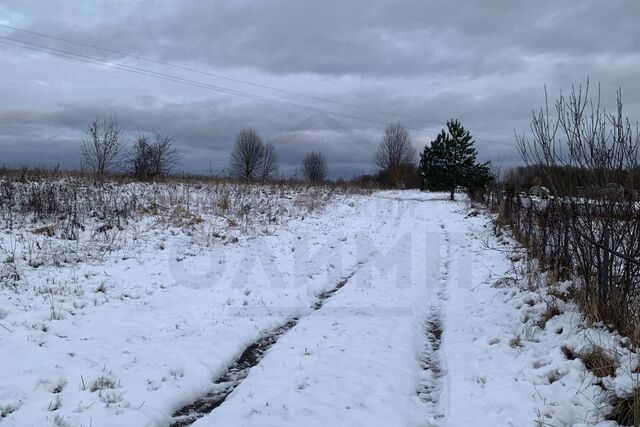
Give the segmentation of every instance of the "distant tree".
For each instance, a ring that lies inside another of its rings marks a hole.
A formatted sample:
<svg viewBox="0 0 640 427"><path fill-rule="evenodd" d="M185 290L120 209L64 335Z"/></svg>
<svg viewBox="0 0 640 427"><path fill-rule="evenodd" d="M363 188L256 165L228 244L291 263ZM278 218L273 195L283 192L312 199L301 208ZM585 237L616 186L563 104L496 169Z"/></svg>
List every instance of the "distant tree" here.
<svg viewBox="0 0 640 427"><path fill-rule="evenodd" d="M264 151L262 165L262 179L267 180L273 177L277 173L278 169L278 161L277 156L274 145L269 143L264 146Z"/></svg>
<svg viewBox="0 0 640 427"><path fill-rule="evenodd" d="M303 175L305 179L313 183L317 183L322 181L326 179L327 171L327 167L326 160L325 156L321 153L317 152L311 152L307 153L303 160L302 171Z"/></svg>
<svg viewBox="0 0 640 427"><path fill-rule="evenodd" d="M490 163L478 164L476 160L477 154L471 134L456 120L449 120L447 124L447 130L442 130L431 144L425 147L421 155L419 167L424 181L424 185L426 189L450 191L450 199L454 200L456 186L466 187L468 191L473 192L480 190L490 183L492 179L490 172Z"/></svg>
<svg viewBox="0 0 640 427"><path fill-rule="evenodd" d="M91 122L87 130L81 146L81 152L83 164L87 165L95 173L98 180L102 180L106 171L108 171L116 162L123 148L122 131L120 126L115 118L110 117L109 119L97 119Z"/></svg>
<svg viewBox="0 0 640 427"><path fill-rule="evenodd" d="M264 149L264 145L261 138L257 133L255 129L248 128L240 131L235 138L235 143L231 155L231 163L230 168L231 172L235 177L250 180L255 179L261 175L263 165Z"/></svg>
<svg viewBox="0 0 640 427"><path fill-rule="evenodd" d="M141 179L148 179L152 173L151 169L152 157L153 157L151 143L146 135L141 135L135 141L132 153L129 160L131 173L132 173L137 177Z"/></svg>
<svg viewBox="0 0 640 427"><path fill-rule="evenodd" d="M231 156L230 172L232 176L245 180L268 179L274 175L278 169L277 157L274 146L270 144L265 145L255 129L248 128L242 130L237 134Z"/></svg>
<svg viewBox="0 0 640 427"><path fill-rule="evenodd" d="M415 167L417 152L415 148L411 143L408 131L400 122L389 124L385 129L384 134L375 154L374 160L376 164L389 178L392 184L396 188L402 188L405 179Z"/></svg>
<svg viewBox="0 0 640 427"><path fill-rule="evenodd" d="M145 135L139 136L136 141L131 155L129 160L131 172L137 177L141 179L150 179L162 176L168 175L171 171L180 161L180 156L173 138L167 135L156 133L152 139Z"/></svg>
<svg viewBox="0 0 640 427"><path fill-rule="evenodd" d="M152 164L153 168L153 173L157 176L162 176L167 175L181 162L181 156L175 144L175 141L170 135L159 133L154 134L153 147L153 160Z"/></svg>

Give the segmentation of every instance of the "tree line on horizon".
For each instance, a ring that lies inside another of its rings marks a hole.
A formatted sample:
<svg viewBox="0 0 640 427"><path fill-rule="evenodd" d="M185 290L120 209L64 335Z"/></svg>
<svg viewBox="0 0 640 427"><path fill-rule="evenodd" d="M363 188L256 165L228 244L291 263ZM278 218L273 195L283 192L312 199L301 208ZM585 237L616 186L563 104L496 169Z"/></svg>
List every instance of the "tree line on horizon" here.
<svg viewBox="0 0 640 427"><path fill-rule="evenodd" d="M450 120L436 138L427 145L420 154L412 143L407 128L399 122L387 124L372 160L378 168L377 175L362 175L351 179L357 183L373 183L386 187L399 189L414 188L449 192L453 201L456 189L461 187L471 192L485 188L493 179L489 170L489 163L479 164L476 159L477 154L471 134L456 120ZM122 129L115 118L105 119L96 119L90 123L81 145L82 165L92 171L98 180L102 180L107 172L123 162L125 171L142 180L150 180L170 175L182 159L174 138L160 132L150 135L140 133L129 150L125 147ZM252 128L244 128L236 135L231 152L228 173L231 177L246 181L265 181L276 178L279 167L277 152L273 144L264 142L256 130ZM301 174L304 180L316 184L326 182L328 173L327 159L321 151L307 152L301 162Z"/></svg>

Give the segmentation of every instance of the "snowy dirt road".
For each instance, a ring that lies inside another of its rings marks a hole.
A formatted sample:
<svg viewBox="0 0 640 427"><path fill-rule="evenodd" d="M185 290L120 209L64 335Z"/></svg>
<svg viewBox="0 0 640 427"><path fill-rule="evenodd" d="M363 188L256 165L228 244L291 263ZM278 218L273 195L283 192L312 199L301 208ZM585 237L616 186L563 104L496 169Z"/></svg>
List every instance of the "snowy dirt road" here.
<svg viewBox="0 0 640 427"><path fill-rule="evenodd" d="M379 235L372 252L351 274L345 286L316 311L304 316L280 338L220 407L199 419L195 426L233 425L260 426L304 425L385 426L464 426L533 425L556 416L546 405L558 395L541 390L537 365L526 358L520 360L522 352L510 344L510 339L520 334L519 312L500 298L501 292L490 286L512 268L507 252L496 250L487 218L475 216L464 203L449 203L441 196L406 193L385 193L375 202L392 207L397 214L389 231ZM574 392L564 388L558 399L562 406L571 406ZM359 242L367 247L371 242Z"/></svg>
<svg viewBox="0 0 640 427"><path fill-rule="evenodd" d="M471 210L466 202L448 202L445 195L414 192L383 192L368 196L348 196L303 219L290 221L268 235L243 238L238 243L184 256L190 250L178 236L168 242L166 252L141 254L135 259L98 266L110 280L110 287L98 293L105 303L87 304L97 296L78 293L54 304L74 311L45 322L46 304L40 311L20 312L25 297L3 293L4 322L12 331L1 336L0 425L119 426L158 426L181 425L208 426L532 426L541 420L577 423L588 413L592 395L575 393L584 380L584 369L561 358L559 343L563 333L540 332L536 340L514 347L513 338L523 334L521 301L531 296L524 290L493 287L496 282L510 273L509 248L495 238L488 218ZM216 403L199 409L213 395ZM561 380L550 380L549 372L557 372Z"/></svg>

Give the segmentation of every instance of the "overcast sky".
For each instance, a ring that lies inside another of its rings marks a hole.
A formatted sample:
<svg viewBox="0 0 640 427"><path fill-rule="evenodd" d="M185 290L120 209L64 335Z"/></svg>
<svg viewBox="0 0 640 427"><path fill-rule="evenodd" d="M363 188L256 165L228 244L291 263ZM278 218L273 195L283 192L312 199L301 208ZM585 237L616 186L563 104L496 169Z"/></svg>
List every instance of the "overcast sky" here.
<svg viewBox="0 0 640 427"><path fill-rule="evenodd" d="M202 173L226 167L234 136L243 127L254 127L266 141L275 143L284 174L294 173L306 151L322 151L327 157L332 178L374 171L372 156L386 122L399 120L409 127L415 145L420 148L430 141L449 118L458 118L474 135L481 158L508 166L518 162L512 132L528 132L531 111L544 101L544 85L554 98L560 90L585 81L600 82L605 105L612 106L618 85L623 89L626 111L634 121L640 119L640 3L636 0L546 1L358 0L303 1L299 0L248 1L160 0L117 1L3 0L0 6L0 24L15 27L198 70L201 74L0 27L0 162L11 167L23 164L79 166L79 144L89 121L99 116L116 115L131 142L140 133L160 131L174 135L183 155L182 170ZM69 52L207 85L198 87L3 44L16 43L8 38ZM215 74L337 102L330 103L211 76ZM231 95L212 88L237 91L247 96Z"/></svg>

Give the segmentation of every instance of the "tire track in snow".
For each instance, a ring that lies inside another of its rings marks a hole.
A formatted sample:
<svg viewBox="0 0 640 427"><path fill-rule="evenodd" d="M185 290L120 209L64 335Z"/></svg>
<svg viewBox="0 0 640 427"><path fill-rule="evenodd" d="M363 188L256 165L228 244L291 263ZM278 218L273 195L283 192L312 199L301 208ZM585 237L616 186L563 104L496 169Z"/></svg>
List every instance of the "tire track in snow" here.
<svg viewBox="0 0 640 427"><path fill-rule="evenodd" d="M440 221L440 227L443 231L444 241L444 250L440 249L439 270L439 284L437 294L437 303L430 306L427 313L423 328L424 338L424 346L419 356L419 362L422 369L417 394L421 401L428 406L433 418L429 422L430 426L439 424L438 420L443 418L444 414L441 403L441 398L446 367L440 351L444 327L443 322L443 306L448 299L448 286L451 269L451 250L450 237L445 224Z"/></svg>
<svg viewBox="0 0 640 427"><path fill-rule="evenodd" d="M438 353L440 348L442 333L442 325L439 313L435 312L429 315L424 325L425 344L420 356L420 365L423 371L417 393L422 402L428 404L435 406L438 402L440 388L438 382L443 374L443 371Z"/></svg>
<svg viewBox="0 0 640 427"><path fill-rule="evenodd" d="M332 288L319 294L317 300L312 306L312 311L305 316L292 318L282 325L248 346L241 354L218 379L214 381L214 389L204 396L174 412L172 416L170 427L182 427L191 425L200 418L210 413L222 404L241 382L248 376L251 369L258 365L266 353L281 337L295 326L303 318L318 310L337 292L344 287L368 260L364 260L357 263L356 269L343 278Z"/></svg>
<svg viewBox="0 0 640 427"><path fill-rule="evenodd" d="M332 288L319 294L317 300L311 307L312 311L304 316L292 318L282 325L248 346L223 375L214 381L215 388L204 396L174 412L172 416L173 420L169 427L182 427L191 425L220 406L237 387L249 374L251 369L258 365L266 353L281 337L298 324L300 320L310 315L321 308L332 296L348 283L353 276L360 271L363 265L373 261L381 255L374 251L369 257L357 263L354 270L342 279ZM391 226L392 230L398 230L406 216L395 214ZM396 207L397 211L404 212L401 208ZM403 200L398 200L398 205L402 204Z"/></svg>

